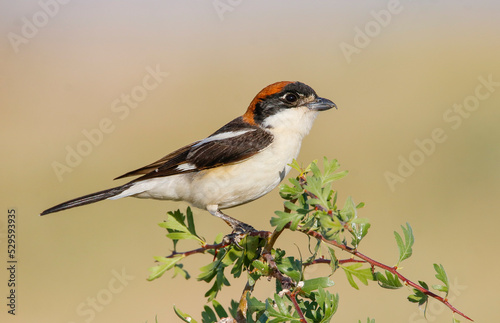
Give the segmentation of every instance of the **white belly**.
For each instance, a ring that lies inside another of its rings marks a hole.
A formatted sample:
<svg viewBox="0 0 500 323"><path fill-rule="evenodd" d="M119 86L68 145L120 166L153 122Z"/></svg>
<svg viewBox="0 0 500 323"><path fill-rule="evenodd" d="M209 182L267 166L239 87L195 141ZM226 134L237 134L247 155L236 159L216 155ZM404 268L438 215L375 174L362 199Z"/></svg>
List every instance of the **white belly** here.
<svg viewBox="0 0 500 323"><path fill-rule="evenodd" d="M140 182L112 199L128 196L168 200L181 200L186 201L196 207L204 209L209 205L218 205L221 209L235 206L252 201L268 193L277 186L290 170L289 164L299 153L302 138L296 136L280 137L287 140L276 140L264 150L250 158L239 163L210 169L194 173L187 173L173 176L154 178Z"/></svg>
<svg viewBox="0 0 500 323"><path fill-rule="evenodd" d="M197 204L201 202L201 206L212 205L218 205L221 209L235 206L252 201L268 193L276 187L290 171L289 163L297 156L300 149L300 140L290 145L289 141L286 146L287 150L280 146L281 143L275 142L266 149L253 157L240 163L201 172L193 176L190 192L190 201L193 205L201 207Z"/></svg>

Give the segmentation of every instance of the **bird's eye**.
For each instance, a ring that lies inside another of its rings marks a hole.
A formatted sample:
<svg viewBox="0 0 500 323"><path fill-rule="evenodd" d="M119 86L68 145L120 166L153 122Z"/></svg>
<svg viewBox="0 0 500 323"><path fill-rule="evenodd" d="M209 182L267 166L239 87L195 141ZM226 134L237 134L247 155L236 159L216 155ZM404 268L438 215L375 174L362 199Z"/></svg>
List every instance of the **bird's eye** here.
<svg viewBox="0 0 500 323"><path fill-rule="evenodd" d="M288 93L283 97L285 101L289 103L293 103L297 101L298 100L298 96L296 94L292 93Z"/></svg>

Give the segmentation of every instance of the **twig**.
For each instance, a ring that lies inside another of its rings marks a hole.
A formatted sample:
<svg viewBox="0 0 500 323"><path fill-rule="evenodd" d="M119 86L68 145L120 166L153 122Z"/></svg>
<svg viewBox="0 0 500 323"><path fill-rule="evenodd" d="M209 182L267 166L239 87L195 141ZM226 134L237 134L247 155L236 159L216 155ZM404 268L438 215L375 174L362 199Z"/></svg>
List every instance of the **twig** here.
<svg viewBox="0 0 500 323"><path fill-rule="evenodd" d="M391 267L374 260L363 254L357 251L357 249L346 246L348 245L341 244L335 241L325 239L320 233L310 230L305 231L300 231L323 241L326 243L333 245L363 260L372 266L372 272L374 267L378 267L388 271L395 275L407 285L409 285L427 295L439 301L444 304L454 313L456 313L473 322L473 320L461 312L449 303L447 299L440 296L424 288L408 279L398 272L397 266ZM321 205L315 205L316 209L326 212L331 215L332 211ZM299 178L299 183L303 188L308 179L302 174ZM316 195L304 189L304 193L313 199L318 197ZM344 225L344 228L352 232L351 229Z"/></svg>
<svg viewBox="0 0 500 323"><path fill-rule="evenodd" d="M222 243L210 245L211 244L206 244L199 248L192 250L184 252L181 252L173 251L171 255L170 255L165 258L172 258L179 255L186 256L186 257L197 253L204 253L208 250L218 250L223 248L229 245L228 243L223 243L222 241Z"/></svg>
<svg viewBox="0 0 500 323"><path fill-rule="evenodd" d="M398 272L398 268L396 266L392 267L381 263L361 253L355 249L339 243L335 241L324 238L320 233L310 230L306 231L300 231L317 239L319 239L328 244L332 245L357 257L363 260L368 263L373 267L378 267L387 271L398 277L402 281L407 285L409 285L427 295L439 301L445 305L454 313L456 313L469 320L474 321L463 313L450 304L447 299L440 296L424 288L408 279Z"/></svg>
<svg viewBox="0 0 500 323"><path fill-rule="evenodd" d="M240 301L237 310L237 314L235 318L238 323L243 323L247 322L246 317L246 315L248 307L247 296L253 291L255 284L253 285L249 285L251 284L247 281L246 285L240 298Z"/></svg>
<svg viewBox="0 0 500 323"><path fill-rule="evenodd" d="M291 300L297 313L299 314L300 320L301 323L307 323L307 322L303 313L296 299L297 292L296 294L295 290L294 292L287 291L286 293L287 295Z"/></svg>
<svg viewBox="0 0 500 323"><path fill-rule="evenodd" d="M271 252L272 248L273 248L275 243L285 228L289 228L291 224L287 224L283 229L278 231L278 230L273 231L273 232L269 238L267 243L265 247L264 248L264 253L268 253Z"/></svg>
<svg viewBox="0 0 500 323"><path fill-rule="evenodd" d="M292 279L284 275L280 272L274 259L271 254L271 253L267 252L262 255L268 264L270 269L270 274L269 276L273 277L279 281L282 287L282 292L288 296L292 302L296 311L301 319L300 320L301 323L305 323L307 322L301 309L296 299L296 294L291 292L290 290L295 287Z"/></svg>
<svg viewBox="0 0 500 323"><path fill-rule="evenodd" d="M179 255L184 256L189 256L193 254L201 253L205 253L208 250L218 250L226 247L230 245L231 244L226 242L222 242L217 244L211 244L213 245L207 244L203 245L199 248L192 250L184 252L180 252L174 251L168 256L165 258L172 258ZM248 233L249 236L257 236L262 238L266 238L270 236L272 232L261 230L263 231L253 231Z"/></svg>
<svg viewBox="0 0 500 323"><path fill-rule="evenodd" d="M172 258L180 255L186 257L191 255L200 253L202 254L209 250L213 250L217 251L230 245L231 244L226 242L222 242L217 244L207 244L203 245L199 248L183 252L174 251L168 256L165 258ZM247 282L240 298L240 301L238 306L237 315L235 319L238 323L247 321L245 316L248 308L247 299L248 295L253 291L255 284L251 286L247 280ZM283 230L279 231L275 230L273 233L266 231L253 231L248 233L249 236L257 236L261 238L268 239L268 241L266 244L264 252L268 252L269 256L273 246L279 236ZM277 270L275 262L274 264Z"/></svg>
<svg viewBox="0 0 500 323"><path fill-rule="evenodd" d="M269 266L270 271L270 275L269 276L276 278L281 284L283 289L285 290L289 290L293 288L294 284L292 280L288 277L282 274L277 267L277 265L271 253L263 253L262 257L265 259Z"/></svg>
<svg viewBox="0 0 500 323"><path fill-rule="evenodd" d="M304 267L310 266L316 264L330 264L332 260L323 258L319 258L303 264ZM344 259L338 260L339 264L354 263L366 263L366 261L349 258L350 259Z"/></svg>
<svg viewBox="0 0 500 323"><path fill-rule="evenodd" d="M247 299L249 295L253 292L256 282L252 286L247 280L247 282L240 298L240 299L235 320L239 323L243 323L247 321L245 316L248 308L248 304ZM278 231L276 230L271 233L267 231L254 231L249 234L253 236L258 236L262 238L267 238L267 242L264 248L263 254L271 256L271 251L276 241L283 231L284 229ZM277 268L273 258L272 260L277 271Z"/></svg>

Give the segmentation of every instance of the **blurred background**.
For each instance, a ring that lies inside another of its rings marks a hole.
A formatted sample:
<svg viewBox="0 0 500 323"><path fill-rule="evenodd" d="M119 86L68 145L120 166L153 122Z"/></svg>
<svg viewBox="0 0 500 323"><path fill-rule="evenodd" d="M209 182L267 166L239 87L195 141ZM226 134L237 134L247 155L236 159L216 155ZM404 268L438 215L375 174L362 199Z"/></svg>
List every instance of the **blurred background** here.
<svg viewBox="0 0 500 323"><path fill-rule="evenodd" d="M38 218L40 211L68 199L124 183L111 181L119 175L152 162L183 145L204 137L242 113L257 92L272 82L297 79L313 87L319 95L336 102L338 110L321 113L304 144L298 161L304 164L323 157L336 158L351 174L336 184L341 206L348 196L367 205L358 214L370 219L372 226L360 251L390 265L396 264L398 253L393 233L408 221L412 225L416 239L412 257L403 263L403 275L437 285L432 264L439 263L447 270L452 287L449 298L455 306L479 322L491 322L498 300L499 281L492 276L498 265L498 206L500 170L500 74L499 1L492 1L285 1L88 1L39 0L0 2L0 142L2 151L0 228L2 269L7 267L7 210L15 208L17 216L17 310L14 318L3 304L0 317L1 322L155 322L176 322L173 305L199 319L209 285L196 280L200 266L211 261L210 255L192 256L183 263L193 277L187 281L170 273L155 282L146 281L154 256L168 255L173 246L157 223L164 221L166 211L187 207L185 203L132 199L108 201ZM331 292L340 293L340 305L335 322L365 322L368 316L379 322L425 322L422 311L405 299L411 290L385 290L372 283L355 290L349 286L342 272L336 272ZM283 206L276 190L253 203L229 210L229 214L258 228L270 229L269 219ZM210 242L220 232L229 232L225 223L196 208L195 215L198 232ZM428 322L451 322L451 311L432 300L427 310ZM288 232L278 246L307 255L307 240ZM235 280L217 298L225 305L241 294L245 281ZM260 280L254 293L261 298L270 297L273 284ZM8 271L0 271L2 304L6 303ZM308 268L309 277L328 274L327 267Z"/></svg>

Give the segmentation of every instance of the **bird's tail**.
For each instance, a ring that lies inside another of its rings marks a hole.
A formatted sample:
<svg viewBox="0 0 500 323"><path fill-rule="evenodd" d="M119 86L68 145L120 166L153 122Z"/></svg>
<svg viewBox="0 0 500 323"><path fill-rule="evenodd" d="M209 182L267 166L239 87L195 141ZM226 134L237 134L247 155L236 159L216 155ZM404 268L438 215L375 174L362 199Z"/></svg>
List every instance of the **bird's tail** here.
<svg viewBox="0 0 500 323"><path fill-rule="evenodd" d="M133 183L127 183L127 184L117 187L97 192L80 197L64 202L48 209L42 212L40 216L56 212L75 207L93 203L116 196L131 187Z"/></svg>

